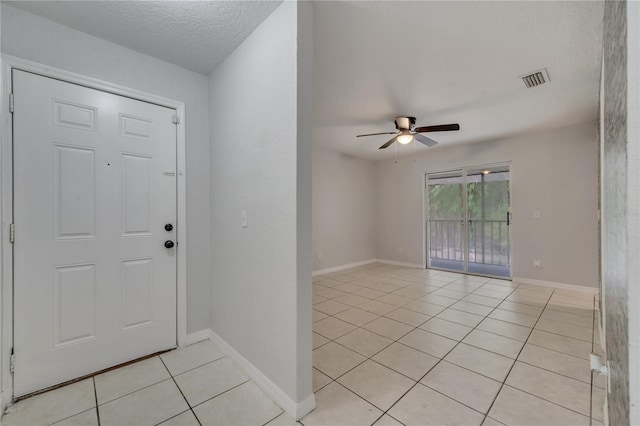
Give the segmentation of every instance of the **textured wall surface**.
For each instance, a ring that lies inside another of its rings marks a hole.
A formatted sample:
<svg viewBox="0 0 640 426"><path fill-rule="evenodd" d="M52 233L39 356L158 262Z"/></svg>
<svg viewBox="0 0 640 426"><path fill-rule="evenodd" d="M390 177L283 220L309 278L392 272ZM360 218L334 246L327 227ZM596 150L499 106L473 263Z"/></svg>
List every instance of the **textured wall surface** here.
<svg viewBox="0 0 640 426"><path fill-rule="evenodd" d="M311 154L309 145L298 147L298 120L309 121L298 115L298 87L297 2L283 2L212 75L209 81L211 123L211 186L212 296L211 329L257 368L294 401L298 402L311 395L311 292L311 264L309 258L304 282L299 283L298 250L311 251L304 245L311 243L298 233L298 221L308 228L309 220L300 216L302 207L309 214L310 198L298 206L298 190L304 191L307 198L310 184L309 164ZM243 210L248 211L248 228L242 228L240 217ZM308 344L305 358L298 345L303 343ZM235 126L239 119L250 124L246 126ZM298 164L306 168L299 176ZM306 283L307 288L297 288Z"/></svg>
<svg viewBox="0 0 640 426"><path fill-rule="evenodd" d="M608 397L609 424L617 426L629 425L629 382L628 335L627 218L629 213L627 202L627 99L626 1L607 1L605 5L604 26L604 108L602 120L604 120L603 191L603 285L605 296L606 356L610 364L611 386ZM639 259L628 260L635 262Z"/></svg>
<svg viewBox="0 0 640 426"><path fill-rule="evenodd" d="M313 254L314 270L318 270L376 258L374 221L375 215L375 164L371 161L354 157L334 151L314 149L313 154ZM322 251L322 259L317 255Z"/></svg>
<svg viewBox="0 0 640 426"><path fill-rule="evenodd" d="M598 230L597 225L598 173L598 150L596 122L582 124L483 143L434 149L414 159L410 156L399 158L397 165L391 160L376 162L376 220L377 258L423 264L423 177L425 173L511 161L511 200L513 217L512 234L512 275L516 277L594 287L598 287ZM534 269L531 262L534 256L542 260L542 269ZM532 217L535 210L540 211L540 218ZM404 253L398 252L401 246Z"/></svg>

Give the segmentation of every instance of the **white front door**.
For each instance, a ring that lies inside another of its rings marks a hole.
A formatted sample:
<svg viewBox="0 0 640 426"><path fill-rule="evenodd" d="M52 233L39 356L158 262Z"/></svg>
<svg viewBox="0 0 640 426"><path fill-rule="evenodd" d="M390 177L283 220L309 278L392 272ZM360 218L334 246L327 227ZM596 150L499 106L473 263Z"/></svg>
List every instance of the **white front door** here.
<svg viewBox="0 0 640 426"><path fill-rule="evenodd" d="M146 355L176 346L176 247L165 248L165 241L176 242L176 127L173 121L175 110L14 69L12 74L14 98L14 219L15 227L14 260L14 396L20 396ZM164 229L169 223L173 230Z"/></svg>

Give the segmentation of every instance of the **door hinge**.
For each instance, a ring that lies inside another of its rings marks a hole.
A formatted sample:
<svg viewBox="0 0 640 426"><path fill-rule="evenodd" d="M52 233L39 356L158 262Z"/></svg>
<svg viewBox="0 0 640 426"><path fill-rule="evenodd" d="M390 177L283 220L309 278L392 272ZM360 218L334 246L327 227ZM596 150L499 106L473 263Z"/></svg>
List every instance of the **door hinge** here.
<svg viewBox="0 0 640 426"><path fill-rule="evenodd" d="M9 225L10 229L9 230L9 235L10 243L14 243L15 241L15 223L14 225L13 223Z"/></svg>
<svg viewBox="0 0 640 426"><path fill-rule="evenodd" d="M172 118L172 123L175 124L179 124L180 120L178 115L173 115Z"/></svg>
<svg viewBox="0 0 640 426"><path fill-rule="evenodd" d="M12 93L10 93L9 98L9 110L12 114L14 111L14 94Z"/></svg>
<svg viewBox="0 0 640 426"><path fill-rule="evenodd" d="M10 356L10 373L13 374L15 369L15 355L13 352Z"/></svg>

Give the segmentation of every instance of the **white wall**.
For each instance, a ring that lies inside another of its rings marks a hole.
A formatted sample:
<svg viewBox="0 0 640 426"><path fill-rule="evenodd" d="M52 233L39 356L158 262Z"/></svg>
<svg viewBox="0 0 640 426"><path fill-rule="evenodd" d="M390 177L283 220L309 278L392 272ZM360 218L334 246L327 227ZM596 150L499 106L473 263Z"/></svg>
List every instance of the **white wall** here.
<svg viewBox="0 0 640 426"><path fill-rule="evenodd" d="M307 75L299 76L298 65L305 70L309 69L308 55L309 33L297 36L298 31L310 31L308 10L301 14L305 22L299 24L298 8L305 6L294 2L283 2L210 77L209 85L211 119L211 204L212 330L280 389L293 404L313 401L311 389L311 241L299 228L310 227L310 190L310 139L300 136L309 135L310 83ZM241 213L245 209L248 213L248 228L241 228ZM305 413L289 413L298 416Z"/></svg>
<svg viewBox="0 0 640 426"><path fill-rule="evenodd" d="M207 78L202 75L69 28L2 3L2 53L7 54L161 96L185 102L186 113L187 251L187 323L188 333L209 327L210 292L209 279L210 275L209 260L210 253L209 228L209 138Z"/></svg>
<svg viewBox="0 0 640 426"><path fill-rule="evenodd" d="M411 156L401 157L396 165L393 160L376 162L376 202L377 258L423 265L423 189L425 172L450 170L462 167L511 161L511 196L513 217L512 234L512 275L516 277L593 287L598 286L598 224L597 219L598 175L598 144L595 122L499 140L462 146L435 148L415 159ZM542 270L533 269L531 260L535 257L542 259ZM540 219L533 219L533 210L541 211ZM401 246L405 253L398 253Z"/></svg>
<svg viewBox="0 0 640 426"><path fill-rule="evenodd" d="M313 153L313 241L314 271L361 261L365 261L376 257L375 222L375 166L373 162L334 151L314 148ZM317 254L322 251L322 258Z"/></svg>

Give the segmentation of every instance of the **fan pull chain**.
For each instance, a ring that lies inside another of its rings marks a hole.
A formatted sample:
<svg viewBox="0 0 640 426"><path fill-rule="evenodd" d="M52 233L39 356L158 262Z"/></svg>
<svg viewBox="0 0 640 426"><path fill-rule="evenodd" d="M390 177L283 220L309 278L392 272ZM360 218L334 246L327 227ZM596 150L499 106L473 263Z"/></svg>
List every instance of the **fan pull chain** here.
<svg viewBox="0 0 640 426"><path fill-rule="evenodd" d="M398 163L397 158L398 143L396 143L394 144L395 148L395 164L397 164Z"/></svg>
<svg viewBox="0 0 640 426"><path fill-rule="evenodd" d="M415 164L416 160L416 141L414 137L413 142L413 158L414 156L413 161Z"/></svg>

